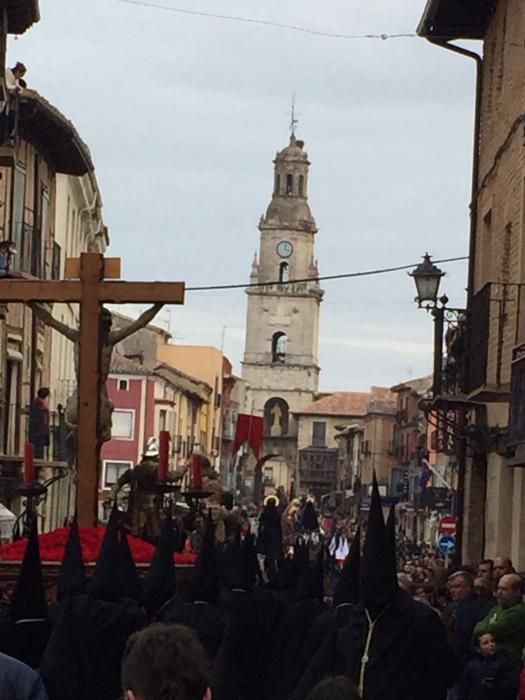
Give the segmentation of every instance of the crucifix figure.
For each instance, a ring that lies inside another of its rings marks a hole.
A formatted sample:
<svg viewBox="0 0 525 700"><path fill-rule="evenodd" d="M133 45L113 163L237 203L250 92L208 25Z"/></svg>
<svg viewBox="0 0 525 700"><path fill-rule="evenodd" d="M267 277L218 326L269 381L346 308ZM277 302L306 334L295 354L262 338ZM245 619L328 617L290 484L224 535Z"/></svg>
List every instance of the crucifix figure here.
<svg viewBox="0 0 525 700"><path fill-rule="evenodd" d="M147 324L164 304L182 304L184 300L184 284L180 282L127 282L120 280L120 259L104 258L100 253L83 253L79 259L71 259L66 262L66 280L46 281L38 279L12 278L0 278L0 304L16 302L30 305L55 302L78 303L80 308L80 326L78 331L66 327L56 328L76 343L78 376L77 424L79 428L76 437L77 465L77 509L79 526L91 527L97 522L98 500L98 489L100 481L100 451L110 425L111 406L104 385L109 371L112 349L125 336ZM122 331L111 332L109 312L102 307L104 303L155 304L133 324ZM38 306L36 312L42 316L42 308Z"/></svg>
<svg viewBox="0 0 525 700"><path fill-rule="evenodd" d="M156 303L142 314L127 327L113 331L111 330L112 316L108 309L102 308L101 317L99 381L100 385L98 431L98 436L101 444L111 439L111 416L113 409L113 405L108 396L106 384L110 372L112 355L114 347L131 335L149 324L163 307L163 303ZM77 377L77 387L79 376L80 331L70 327L59 321L45 308L39 304L33 304L32 308L43 322L67 338L75 344L75 362ZM66 421L76 432L78 421L78 392L69 399L66 405Z"/></svg>

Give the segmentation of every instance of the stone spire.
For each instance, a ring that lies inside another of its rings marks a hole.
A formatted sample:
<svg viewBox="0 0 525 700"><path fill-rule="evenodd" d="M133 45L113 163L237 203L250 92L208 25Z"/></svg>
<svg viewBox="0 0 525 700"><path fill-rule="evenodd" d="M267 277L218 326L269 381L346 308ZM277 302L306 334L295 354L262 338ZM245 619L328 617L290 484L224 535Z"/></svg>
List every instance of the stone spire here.
<svg viewBox="0 0 525 700"><path fill-rule="evenodd" d="M308 204L308 178L310 162L302 140L297 139L294 131L291 132L289 145L277 153L274 161L274 185L272 199L261 225L284 224L295 225L304 230L315 233L317 229Z"/></svg>

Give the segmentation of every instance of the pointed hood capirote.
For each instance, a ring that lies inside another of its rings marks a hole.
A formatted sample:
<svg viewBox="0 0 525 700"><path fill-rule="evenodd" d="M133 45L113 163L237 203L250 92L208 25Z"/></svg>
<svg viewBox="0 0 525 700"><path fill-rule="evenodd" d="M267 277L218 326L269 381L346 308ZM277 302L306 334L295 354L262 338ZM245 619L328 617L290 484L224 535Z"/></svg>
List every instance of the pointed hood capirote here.
<svg viewBox="0 0 525 700"><path fill-rule="evenodd" d="M231 590L238 589L247 591L252 589L255 582L255 578L253 564L253 559L250 550L250 544L246 545L245 541L241 542L241 532L239 527L237 529L233 543L229 544L220 554L219 558L220 576L221 581L224 587Z"/></svg>
<svg viewBox="0 0 525 700"><path fill-rule="evenodd" d="M390 546L390 552L392 560L392 565L397 572L397 556L396 533L395 505L391 505L386 523L386 534L387 540Z"/></svg>
<svg viewBox="0 0 525 700"><path fill-rule="evenodd" d="M153 558L143 585L146 609L151 617L175 594L176 586L174 559L178 538L178 532L174 529L171 511L168 509L162 528Z"/></svg>
<svg viewBox="0 0 525 700"><path fill-rule="evenodd" d="M23 620L47 620L48 613L42 571L38 533L37 516L32 517L30 532L19 576L16 585L13 598L10 605L10 617L15 622Z"/></svg>
<svg viewBox="0 0 525 700"><path fill-rule="evenodd" d="M83 558L77 518L75 514L73 522L71 526L65 550L64 557L61 564L58 576L57 597L60 602L68 595L77 595L85 592L87 584L87 580L85 566Z"/></svg>
<svg viewBox="0 0 525 700"><path fill-rule="evenodd" d="M313 504L309 499L305 505L304 510L302 516L302 525L304 530L310 532L317 531L319 528L318 517Z"/></svg>
<svg viewBox="0 0 525 700"><path fill-rule="evenodd" d="M118 512L116 502L113 506L94 571L89 583L89 591L94 598L109 602L115 601L119 599L121 589L119 572L119 551L120 547L119 538L119 531Z"/></svg>
<svg viewBox="0 0 525 700"><path fill-rule="evenodd" d="M374 472L372 492L367 529L360 569L361 593L361 599L373 620L387 607L394 597L397 590L397 581L395 563L391 541L387 534L382 511L381 500L376 476Z"/></svg>
<svg viewBox="0 0 525 700"><path fill-rule="evenodd" d="M120 528L120 534L118 568L118 572L120 584L120 596L131 599L139 603L142 603L143 596L141 583L133 557L130 549L127 532L124 528Z"/></svg>
<svg viewBox="0 0 525 700"><path fill-rule="evenodd" d="M192 602L199 601L213 604L217 602L220 591L220 587L215 546L215 528L210 510L207 515L203 539L200 553L196 564L194 568L190 584L190 594Z"/></svg>
<svg viewBox="0 0 525 700"><path fill-rule="evenodd" d="M361 537L360 528L359 526L353 538L339 578L336 585L334 593L334 607L344 604L355 604L359 602L360 596L360 543Z"/></svg>

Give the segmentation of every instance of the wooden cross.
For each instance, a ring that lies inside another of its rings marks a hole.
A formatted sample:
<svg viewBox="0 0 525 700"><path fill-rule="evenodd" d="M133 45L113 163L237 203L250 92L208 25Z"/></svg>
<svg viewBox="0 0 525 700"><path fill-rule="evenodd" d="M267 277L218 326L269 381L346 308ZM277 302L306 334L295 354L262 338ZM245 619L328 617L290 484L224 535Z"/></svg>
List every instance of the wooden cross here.
<svg viewBox="0 0 525 700"><path fill-rule="evenodd" d="M99 447L98 422L100 378L99 372L101 341L100 333L102 305L106 303L133 303L138 304L151 303L184 304L184 282L128 282L120 280L120 258L106 258L98 253L82 253L79 259L66 260L66 277L75 278L56 281L17 278L0 280L0 303L17 302L21 303L50 302L78 303L80 307L78 412L77 433L77 510L79 526L90 527L97 523L99 476Z"/></svg>

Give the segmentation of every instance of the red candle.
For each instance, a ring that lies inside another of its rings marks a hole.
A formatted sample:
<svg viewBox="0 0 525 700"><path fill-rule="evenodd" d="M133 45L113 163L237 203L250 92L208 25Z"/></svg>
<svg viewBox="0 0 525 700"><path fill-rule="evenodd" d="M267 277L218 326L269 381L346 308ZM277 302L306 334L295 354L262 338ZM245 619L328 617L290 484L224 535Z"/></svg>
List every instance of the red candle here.
<svg viewBox="0 0 525 700"><path fill-rule="evenodd" d="M194 453L192 457L192 485L194 490L201 491L202 489L202 472L201 455Z"/></svg>
<svg viewBox="0 0 525 700"><path fill-rule="evenodd" d="M35 479L34 460L34 450L32 442L26 442L24 448L24 479L26 484L30 484L34 483Z"/></svg>
<svg viewBox="0 0 525 700"><path fill-rule="evenodd" d="M164 430L159 433L159 458L158 477L160 481L165 481L167 480L169 465L169 451L170 435L169 431Z"/></svg>

